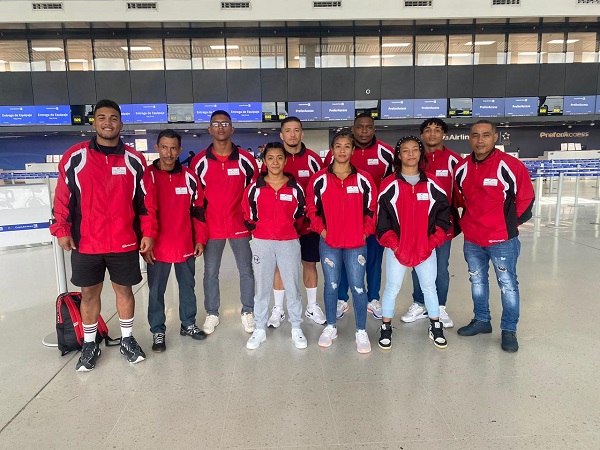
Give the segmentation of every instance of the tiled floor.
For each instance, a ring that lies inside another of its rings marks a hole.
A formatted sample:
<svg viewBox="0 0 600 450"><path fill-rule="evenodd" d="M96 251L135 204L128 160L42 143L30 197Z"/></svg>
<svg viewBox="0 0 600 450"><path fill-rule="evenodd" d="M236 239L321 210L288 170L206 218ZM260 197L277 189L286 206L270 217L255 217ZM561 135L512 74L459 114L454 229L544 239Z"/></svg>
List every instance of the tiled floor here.
<svg viewBox="0 0 600 450"><path fill-rule="evenodd" d="M44 347L40 341L53 330L55 285L52 252L48 246L0 251L0 379L0 449L56 448L159 449L199 448L430 449L600 449L600 337L597 319L600 313L600 202L588 202L584 208L562 207L562 228L556 230L545 225L554 220L553 198L542 198L542 217L523 226L521 235L522 247L519 269L523 316L519 327L520 351L509 355L500 349L499 323L500 307L498 287L492 286L493 334L466 338L457 336L455 327L447 331L449 348L438 351L427 337L425 320L408 325L395 321L393 350L385 353L376 346L378 322L369 316L368 327L374 351L362 356L355 351L353 309L339 323L340 336L328 350L316 345L322 326L304 321L309 347L305 350L294 349L289 324L267 332L267 341L256 351L245 350L247 337L239 320L239 294L233 257L227 248L221 275L223 301L221 323L214 334L201 343L179 336L175 284L168 285L167 353L153 355L145 313L148 293L145 283L137 287L135 335L149 355L145 363L128 365L116 348L105 348L95 371L83 374L75 372L76 353L61 358L55 348ZM472 318L470 290L461 249L462 237L454 241L451 259L451 285L448 310L458 328ZM105 291L103 313L114 336L119 332L111 288ZM398 314L410 305L410 276L397 301ZM591 182L581 194L588 199L594 196Z"/></svg>

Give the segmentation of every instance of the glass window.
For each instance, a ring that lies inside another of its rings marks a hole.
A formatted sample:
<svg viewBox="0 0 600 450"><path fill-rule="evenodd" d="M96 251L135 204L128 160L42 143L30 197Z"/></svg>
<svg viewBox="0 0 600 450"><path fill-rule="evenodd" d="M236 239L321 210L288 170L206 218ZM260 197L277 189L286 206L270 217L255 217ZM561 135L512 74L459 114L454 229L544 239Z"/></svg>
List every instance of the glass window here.
<svg viewBox="0 0 600 450"><path fill-rule="evenodd" d="M379 37L375 37L355 36L355 67L377 67L381 65Z"/></svg>
<svg viewBox="0 0 600 450"><path fill-rule="evenodd" d="M131 39L129 44L130 56L130 70L164 70L165 65L164 58L163 48L161 39Z"/></svg>
<svg viewBox="0 0 600 450"><path fill-rule="evenodd" d="M281 68L286 68L286 49L285 38L264 37L260 39L261 56L260 54L260 64L261 68L273 69L274 68L280 69Z"/></svg>
<svg viewBox="0 0 600 450"><path fill-rule="evenodd" d="M564 43L565 33L542 33L541 50L541 63L564 63L565 61Z"/></svg>
<svg viewBox="0 0 600 450"><path fill-rule="evenodd" d="M67 43L68 67L70 71L88 71L93 70L93 65L92 42L88 39L68 39Z"/></svg>
<svg viewBox="0 0 600 450"><path fill-rule="evenodd" d="M321 47L321 63L323 68L344 67L354 67L354 48L353 37L349 36L347 37L330 37L322 38Z"/></svg>
<svg viewBox="0 0 600 450"><path fill-rule="evenodd" d="M66 62L64 48L64 44L62 40L55 39L51 40L31 40L32 54L32 71L66 71Z"/></svg>
<svg viewBox="0 0 600 450"><path fill-rule="evenodd" d="M191 58L190 39L165 39L164 43L165 55L165 60L166 70L182 70L191 69L192 65Z"/></svg>
<svg viewBox="0 0 600 450"><path fill-rule="evenodd" d="M596 33L568 33L567 46L566 63L593 63L598 62L596 48Z"/></svg>
<svg viewBox="0 0 600 450"><path fill-rule="evenodd" d="M317 68L321 67L321 60L319 44L319 38L290 37L288 40L288 68Z"/></svg>
<svg viewBox="0 0 600 450"><path fill-rule="evenodd" d="M413 36L384 36L382 39L382 66L413 66Z"/></svg>
<svg viewBox="0 0 600 450"><path fill-rule="evenodd" d="M475 39L474 60L474 64L506 64L506 49L505 34L487 34L483 35L476 35Z"/></svg>
<svg viewBox="0 0 600 450"><path fill-rule="evenodd" d="M94 41L94 70L99 71L121 71L129 69L128 50L127 40L123 39L117 39L105 40L99 39Z"/></svg>
<svg viewBox="0 0 600 450"><path fill-rule="evenodd" d="M260 68L259 38L228 38L226 41L226 63L227 69L256 69Z"/></svg>
<svg viewBox="0 0 600 450"><path fill-rule="evenodd" d="M226 69L225 52L225 43L223 38L218 38L214 39L192 39L192 69Z"/></svg>
<svg viewBox="0 0 600 450"><path fill-rule="evenodd" d="M448 65L473 65L473 50L474 46L472 40L472 35L451 35L449 38L449 42Z"/></svg>
<svg viewBox="0 0 600 450"><path fill-rule="evenodd" d="M14 41L0 41L0 72L27 72L31 71L28 46L26 40L16 40Z"/></svg>
<svg viewBox="0 0 600 450"><path fill-rule="evenodd" d="M539 62L538 43L538 34L528 33L526 34L509 34L507 60L508 64L535 64Z"/></svg>
<svg viewBox="0 0 600 450"><path fill-rule="evenodd" d="M416 62L418 66L442 66L446 64L446 36L416 36Z"/></svg>

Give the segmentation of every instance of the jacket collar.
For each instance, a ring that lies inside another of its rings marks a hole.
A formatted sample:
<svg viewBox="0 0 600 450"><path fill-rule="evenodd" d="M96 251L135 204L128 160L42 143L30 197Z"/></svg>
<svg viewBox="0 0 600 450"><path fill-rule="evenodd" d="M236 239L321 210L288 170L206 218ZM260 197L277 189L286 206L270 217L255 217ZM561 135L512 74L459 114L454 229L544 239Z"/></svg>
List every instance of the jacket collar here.
<svg viewBox="0 0 600 450"><path fill-rule="evenodd" d="M178 159L175 163L174 167L171 171L163 171L171 174L181 173L183 169L181 164L179 160ZM154 168L160 171L164 170L160 169L160 165L159 164L160 160L159 158L155 160L154 160L152 164Z"/></svg>
<svg viewBox="0 0 600 450"><path fill-rule="evenodd" d="M114 152L110 154L124 155L125 151L125 146L121 139L119 139L118 143ZM100 152L95 136L89 142L89 148L96 151Z"/></svg>
<svg viewBox="0 0 600 450"><path fill-rule="evenodd" d="M306 151L306 147L304 143L302 141L301 146L301 148L299 152L294 154L290 153L286 150L285 149L286 158L291 156L295 156L302 157Z"/></svg>
<svg viewBox="0 0 600 450"><path fill-rule="evenodd" d="M425 172L421 169L419 169L419 182L426 182L428 179ZM396 179L406 182L407 182L400 170L399 170L395 172Z"/></svg>
<svg viewBox="0 0 600 450"><path fill-rule="evenodd" d="M268 174L266 173L261 172L258 177L256 183L256 187L261 188L267 186L267 182L263 178ZM297 184L295 180L295 179L291 173L284 172L284 175L288 177L288 181L285 186L294 188Z"/></svg>
<svg viewBox="0 0 600 450"><path fill-rule="evenodd" d="M372 139L369 144L368 144L364 147L359 147L357 144L356 149L356 150L360 149L361 150L370 148L376 145L377 141L375 134Z"/></svg>
<svg viewBox="0 0 600 450"><path fill-rule="evenodd" d="M333 161L328 167L327 169L328 173L335 175L333 171L333 163L334 165ZM350 162L351 170L351 175L353 175L357 173L357 171L356 167L352 164Z"/></svg>
<svg viewBox="0 0 600 450"><path fill-rule="evenodd" d="M483 163L490 159L491 159L496 156L498 151L500 151L496 148L495 148L482 160L478 160L475 158L475 154L473 151L471 154L471 159L473 163L478 164Z"/></svg>
<svg viewBox="0 0 600 450"><path fill-rule="evenodd" d="M232 151L228 158L229 161L238 160L239 158L239 149L237 145L232 142L231 144L232 146ZM216 156L214 154L213 145L212 143L207 147L206 151L206 155L207 159L217 160Z"/></svg>

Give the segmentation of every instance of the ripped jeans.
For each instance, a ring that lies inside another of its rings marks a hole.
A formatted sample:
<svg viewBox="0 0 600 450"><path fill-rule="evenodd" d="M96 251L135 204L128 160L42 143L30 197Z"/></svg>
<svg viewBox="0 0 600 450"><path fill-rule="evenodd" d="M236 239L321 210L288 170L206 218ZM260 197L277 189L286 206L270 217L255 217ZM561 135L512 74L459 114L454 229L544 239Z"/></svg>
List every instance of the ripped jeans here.
<svg viewBox="0 0 600 450"><path fill-rule="evenodd" d="M476 320L487 322L491 321L489 306L489 283L488 274L490 259L493 265L500 290L503 309L501 321L501 330L516 331L519 319L520 299L516 270L517 262L520 252L520 241L515 237L507 241L487 247L482 247L466 240L464 242L464 256L467 263L474 307L474 316Z"/></svg>
<svg viewBox="0 0 600 450"><path fill-rule="evenodd" d="M326 244L325 240L321 237L319 247L324 278L324 300L327 323L331 325L336 325L336 314L338 295L338 289L340 281L342 267L345 266L346 273L352 295L357 330L366 329L367 307L367 295L365 287L365 277L367 249L366 245L358 248L333 248Z"/></svg>

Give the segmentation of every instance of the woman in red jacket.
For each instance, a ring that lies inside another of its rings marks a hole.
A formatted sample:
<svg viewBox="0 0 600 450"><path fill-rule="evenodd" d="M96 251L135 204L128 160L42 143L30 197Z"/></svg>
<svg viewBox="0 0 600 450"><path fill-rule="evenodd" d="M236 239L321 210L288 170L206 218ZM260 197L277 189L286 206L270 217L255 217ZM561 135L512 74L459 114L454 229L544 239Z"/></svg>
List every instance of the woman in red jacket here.
<svg viewBox="0 0 600 450"><path fill-rule="evenodd" d="M273 283L275 268L278 267L285 287L289 320L292 327L292 338L297 349L307 348L307 342L300 326L302 322L302 299L299 289L299 275L301 264L301 256L299 238L297 227L304 221L305 205L304 192L292 175L283 172L287 157L282 143L274 142L266 145L263 154L263 160L268 172L259 174L258 179L247 187L242 198L242 210L246 227L251 231L253 238L251 247L253 258L252 262L256 284L256 292L254 300L254 311L256 328L246 345L247 349L255 349L266 340L266 332L268 309Z"/></svg>
<svg viewBox="0 0 600 450"><path fill-rule="evenodd" d="M449 202L446 194L438 180L425 174L419 167L426 159L424 145L417 137L408 136L399 140L396 146L394 158L395 173L383 180L378 200L379 207L377 226L377 234L379 241L386 249L386 283L382 301L383 322L380 331L379 346L383 349L390 349L392 345L391 338L392 332L391 321L394 316L395 300L401 288L406 269L414 266L419 278L430 320L429 335L437 348L447 348L447 342L443 333L443 325L439 320L439 305L435 282L437 275L437 263L435 249L445 242L446 231L451 227Z"/></svg>
<svg viewBox="0 0 600 450"><path fill-rule="evenodd" d="M350 162L355 146L352 134L343 131L336 134L331 142L331 152L334 160L330 165L313 175L307 187L307 210L311 225L311 229L321 235L319 247L324 278L324 300L326 311L327 324L319 339L319 346L329 347L337 336L336 317L338 290L342 267L345 266L348 280L352 292L356 324L356 343L358 353L368 353L372 348L366 331L367 297L365 286L366 238L373 233L375 228L376 190L372 177L368 173L355 168Z"/></svg>

